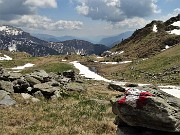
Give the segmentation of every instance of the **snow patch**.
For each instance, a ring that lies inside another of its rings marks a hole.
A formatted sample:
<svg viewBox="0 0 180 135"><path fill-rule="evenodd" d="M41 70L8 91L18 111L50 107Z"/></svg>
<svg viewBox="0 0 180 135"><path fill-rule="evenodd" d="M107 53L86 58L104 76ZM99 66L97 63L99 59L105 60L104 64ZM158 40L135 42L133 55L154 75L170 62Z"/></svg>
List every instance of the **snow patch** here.
<svg viewBox="0 0 180 135"><path fill-rule="evenodd" d="M106 64L122 64L131 63L133 61L123 61L121 62L101 62L99 63Z"/></svg>
<svg viewBox="0 0 180 135"><path fill-rule="evenodd" d="M180 87L176 86L166 85L168 86L159 86L160 89L165 92L178 98L180 98Z"/></svg>
<svg viewBox="0 0 180 135"><path fill-rule="evenodd" d="M160 51L164 51L170 48L171 46L166 45L165 47L166 48Z"/></svg>
<svg viewBox="0 0 180 135"><path fill-rule="evenodd" d="M157 27L157 25L154 25L153 27L153 31L156 32L158 32Z"/></svg>
<svg viewBox="0 0 180 135"><path fill-rule="evenodd" d="M170 34L180 35L180 29L175 29L171 31L166 31Z"/></svg>
<svg viewBox="0 0 180 135"><path fill-rule="evenodd" d="M35 64L28 63L23 66L18 66L10 69L15 70L22 70L29 67L33 67L34 65Z"/></svg>
<svg viewBox="0 0 180 135"><path fill-rule="evenodd" d="M62 59L62 62L66 62L67 60Z"/></svg>
<svg viewBox="0 0 180 135"><path fill-rule="evenodd" d="M10 52L15 51L17 51L16 43L15 45L13 42L12 46L8 47L8 49Z"/></svg>
<svg viewBox="0 0 180 135"><path fill-rule="evenodd" d="M180 29L175 29L171 31L166 31L170 34L180 35ZM170 25L175 26L176 26L180 27L180 21L176 21L178 22L174 22L174 23Z"/></svg>
<svg viewBox="0 0 180 135"><path fill-rule="evenodd" d="M180 28L180 21L176 21L178 22L174 22L173 24L170 24L174 26L179 26Z"/></svg>
<svg viewBox="0 0 180 135"><path fill-rule="evenodd" d="M1 61L6 60L12 60L12 58L6 55L3 56L5 57L0 57L0 59Z"/></svg>
<svg viewBox="0 0 180 135"><path fill-rule="evenodd" d="M99 57L98 55L97 59L103 59L105 57Z"/></svg>
<svg viewBox="0 0 180 135"><path fill-rule="evenodd" d="M111 82L111 80L106 79L103 77L94 72L90 71L89 68L81 64L77 61L73 61L75 62L71 62L75 67L75 68L79 69L80 73L79 72L80 75L85 77L88 78L95 80L101 80L107 82Z"/></svg>

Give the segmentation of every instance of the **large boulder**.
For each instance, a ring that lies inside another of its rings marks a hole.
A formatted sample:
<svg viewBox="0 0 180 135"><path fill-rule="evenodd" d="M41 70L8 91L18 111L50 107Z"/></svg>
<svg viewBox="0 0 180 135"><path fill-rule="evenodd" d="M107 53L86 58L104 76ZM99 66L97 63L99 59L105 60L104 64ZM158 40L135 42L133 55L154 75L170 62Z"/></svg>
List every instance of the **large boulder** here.
<svg viewBox="0 0 180 135"><path fill-rule="evenodd" d="M120 122L116 122L116 124L120 126L123 122L124 123L130 126L146 127L146 128L164 131L171 132L180 132L180 99L172 96L154 87L147 86L149 87L141 87L127 88L124 94L120 95L116 98L112 98L111 102L112 104L112 109L113 113L117 115L119 120L115 120Z"/></svg>

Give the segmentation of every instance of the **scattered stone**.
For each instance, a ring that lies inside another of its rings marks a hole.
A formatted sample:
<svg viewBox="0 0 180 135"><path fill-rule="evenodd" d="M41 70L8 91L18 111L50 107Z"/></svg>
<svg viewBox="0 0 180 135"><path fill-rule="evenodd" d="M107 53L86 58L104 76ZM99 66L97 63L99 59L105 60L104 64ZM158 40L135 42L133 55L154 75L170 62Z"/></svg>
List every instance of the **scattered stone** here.
<svg viewBox="0 0 180 135"><path fill-rule="evenodd" d="M112 90L120 91L121 92L125 92L125 88L124 88L120 85L113 82L111 82L110 84L109 82L108 88Z"/></svg>
<svg viewBox="0 0 180 135"><path fill-rule="evenodd" d="M66 87L68 91L74 91L81 92L86 91L86 89L82 84L74 82L70 82L72 83L68 83Z"/></svg>
<svg viewBox="0 0 180 135"><path fill-rule="evenodd" d="M28 99L32 98L32 96L30 94L26 93L21 93L22 97L27 100Z"/></svg>
<svg viewBox="0 0 180 135"><path fill-rule="evenodd" d="M41 82L43 83L48 81L49 77L48 73L46 71L42 70L37 70L29 75L34 78L35 78Z"/></svg>
<svg viewBox="0 0 180 135"><path fill-rule="evenodd" d="M4 99L5 96L9 95L9 92L3 91L5 90L0 90L0 102L3 98Z"/></svg>
<svg viewBox="0 0 180 135"><path fill-rule="evenodd" d="M0 101L0 105L11 106L17 103L16 102L16 101L12 99L9 95L7 95L1 100Z"/></svg>
<svg viewBox="0 0 180 135"><path fill-rule="evenodd" d="M13 93L14 92L13 85L11 82L1 80L0 83L0 89L4 90L8 92Z"/></svg>
<svg viewBox="0 0 180 135"><path fill-rule="evenodd" d="M25 78L27 81L31 86L41 83L41 82L33 77L27 75L26 77L25 75Z"/></svg>
<svg viewBox="0 0 180 135"><path fill-rule="evenodd" d="M37 98L32 97L31 101L32 99L32 103L33 101L35 103L41 101Z"/></svg>
<svg viewBox="0 0 180 135"><path fill-rule="evenodd" d="M63 72L63 76L69 78L71 78L72 81L76 80L75 79L75 72L73 70L70 70Z"/></svg>
<svg viewBox="0 0 180 135"><path fill-rule="evenodd" d="M138 87L138 84L128 83L127 84L126 82L125 87Z"/></svg>
<svg viewBox="0 0 180 135"><path fill-rule="evenodd" d="M10 74L9 72L9 77L7 77L11 80L16 80L21 78L22 76L22 74L20 73L15 73L11 72Z"/></svg>

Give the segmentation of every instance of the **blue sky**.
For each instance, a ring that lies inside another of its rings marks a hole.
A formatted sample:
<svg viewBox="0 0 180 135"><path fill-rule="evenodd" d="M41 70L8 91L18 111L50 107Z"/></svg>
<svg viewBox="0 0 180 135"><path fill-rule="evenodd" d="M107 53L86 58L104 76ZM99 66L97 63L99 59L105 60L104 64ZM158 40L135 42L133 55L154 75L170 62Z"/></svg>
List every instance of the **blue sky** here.
<svg viewBox="0 0 180 135"><path fill-rule="evenodd" d="M79 37L83 37L91 39L100 39L100 37L116 35L126 31L134 30L140 28L144 27L145 25L153 20L165 20L180 13L180 0L0 0L0 24L7 24L16 26L21 28L31 33L37 33L48 34L56 36L62 36L66 35Z"/></svg>

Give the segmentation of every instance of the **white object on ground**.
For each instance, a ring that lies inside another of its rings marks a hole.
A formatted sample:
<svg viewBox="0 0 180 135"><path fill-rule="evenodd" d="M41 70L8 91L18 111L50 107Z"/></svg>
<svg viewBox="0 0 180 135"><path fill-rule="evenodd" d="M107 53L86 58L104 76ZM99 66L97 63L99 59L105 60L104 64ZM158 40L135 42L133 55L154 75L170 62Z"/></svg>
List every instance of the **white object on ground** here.
<svg viewBox="0 0 180 135"><path fill-rule="evenodd" d="M97 59L101 59L105 57L102 57L98 56Z"/></svg>
<svg viewBox="0 0 180 135"><path fill-rule="evenodd" d="M154 24L153 29L154 32L158 32L157 29L157 25L155 25Z"/></svg>
<svg viewBox="0 0 180 135"><path fill-rule="evenodd" d="M106 64L122 64L131 63L133 61L123 61L121 62L101 62L99 63Z"/></svg>
<svg viewBox="0 0 180 135"><path fill-rule="evenodd" d="M103 77L94 72L90 71L89 68L81 64L77 61L73 61L75 62L71 62L78 70L79 68L80 73L79 74L87 78L90 78L94 80L101 80L107 82L111 82L111 80L106 79Z"/></svg>
<svg viewBox="0 0 180 135"><path fill-rule="evenodd" d="M166 86L159 86L160 89L165 92L174 96L178 98L180 98L180 87L176 86L173 86L170 85Z"/></svg>
<svg viewBox="0 0 180 135"><path fill-rule="evenodd" d="M5 57L0 57L0 60L12 60L12 58L6 55L3 56Z"/></svg>
<svg viewBox="0 0 180 135"><path fill-rule="evenodd" d="M28 67L33 67L34 65L35 64L28 63L23 66L18 66L10 69L15 70L20 70L24 69Z"/></svg>
<svg viewBox="0 0 180 135"><path fill-rule="evenodd" d="M66 62L67 60L62 59L62 62Z"/></svg>

